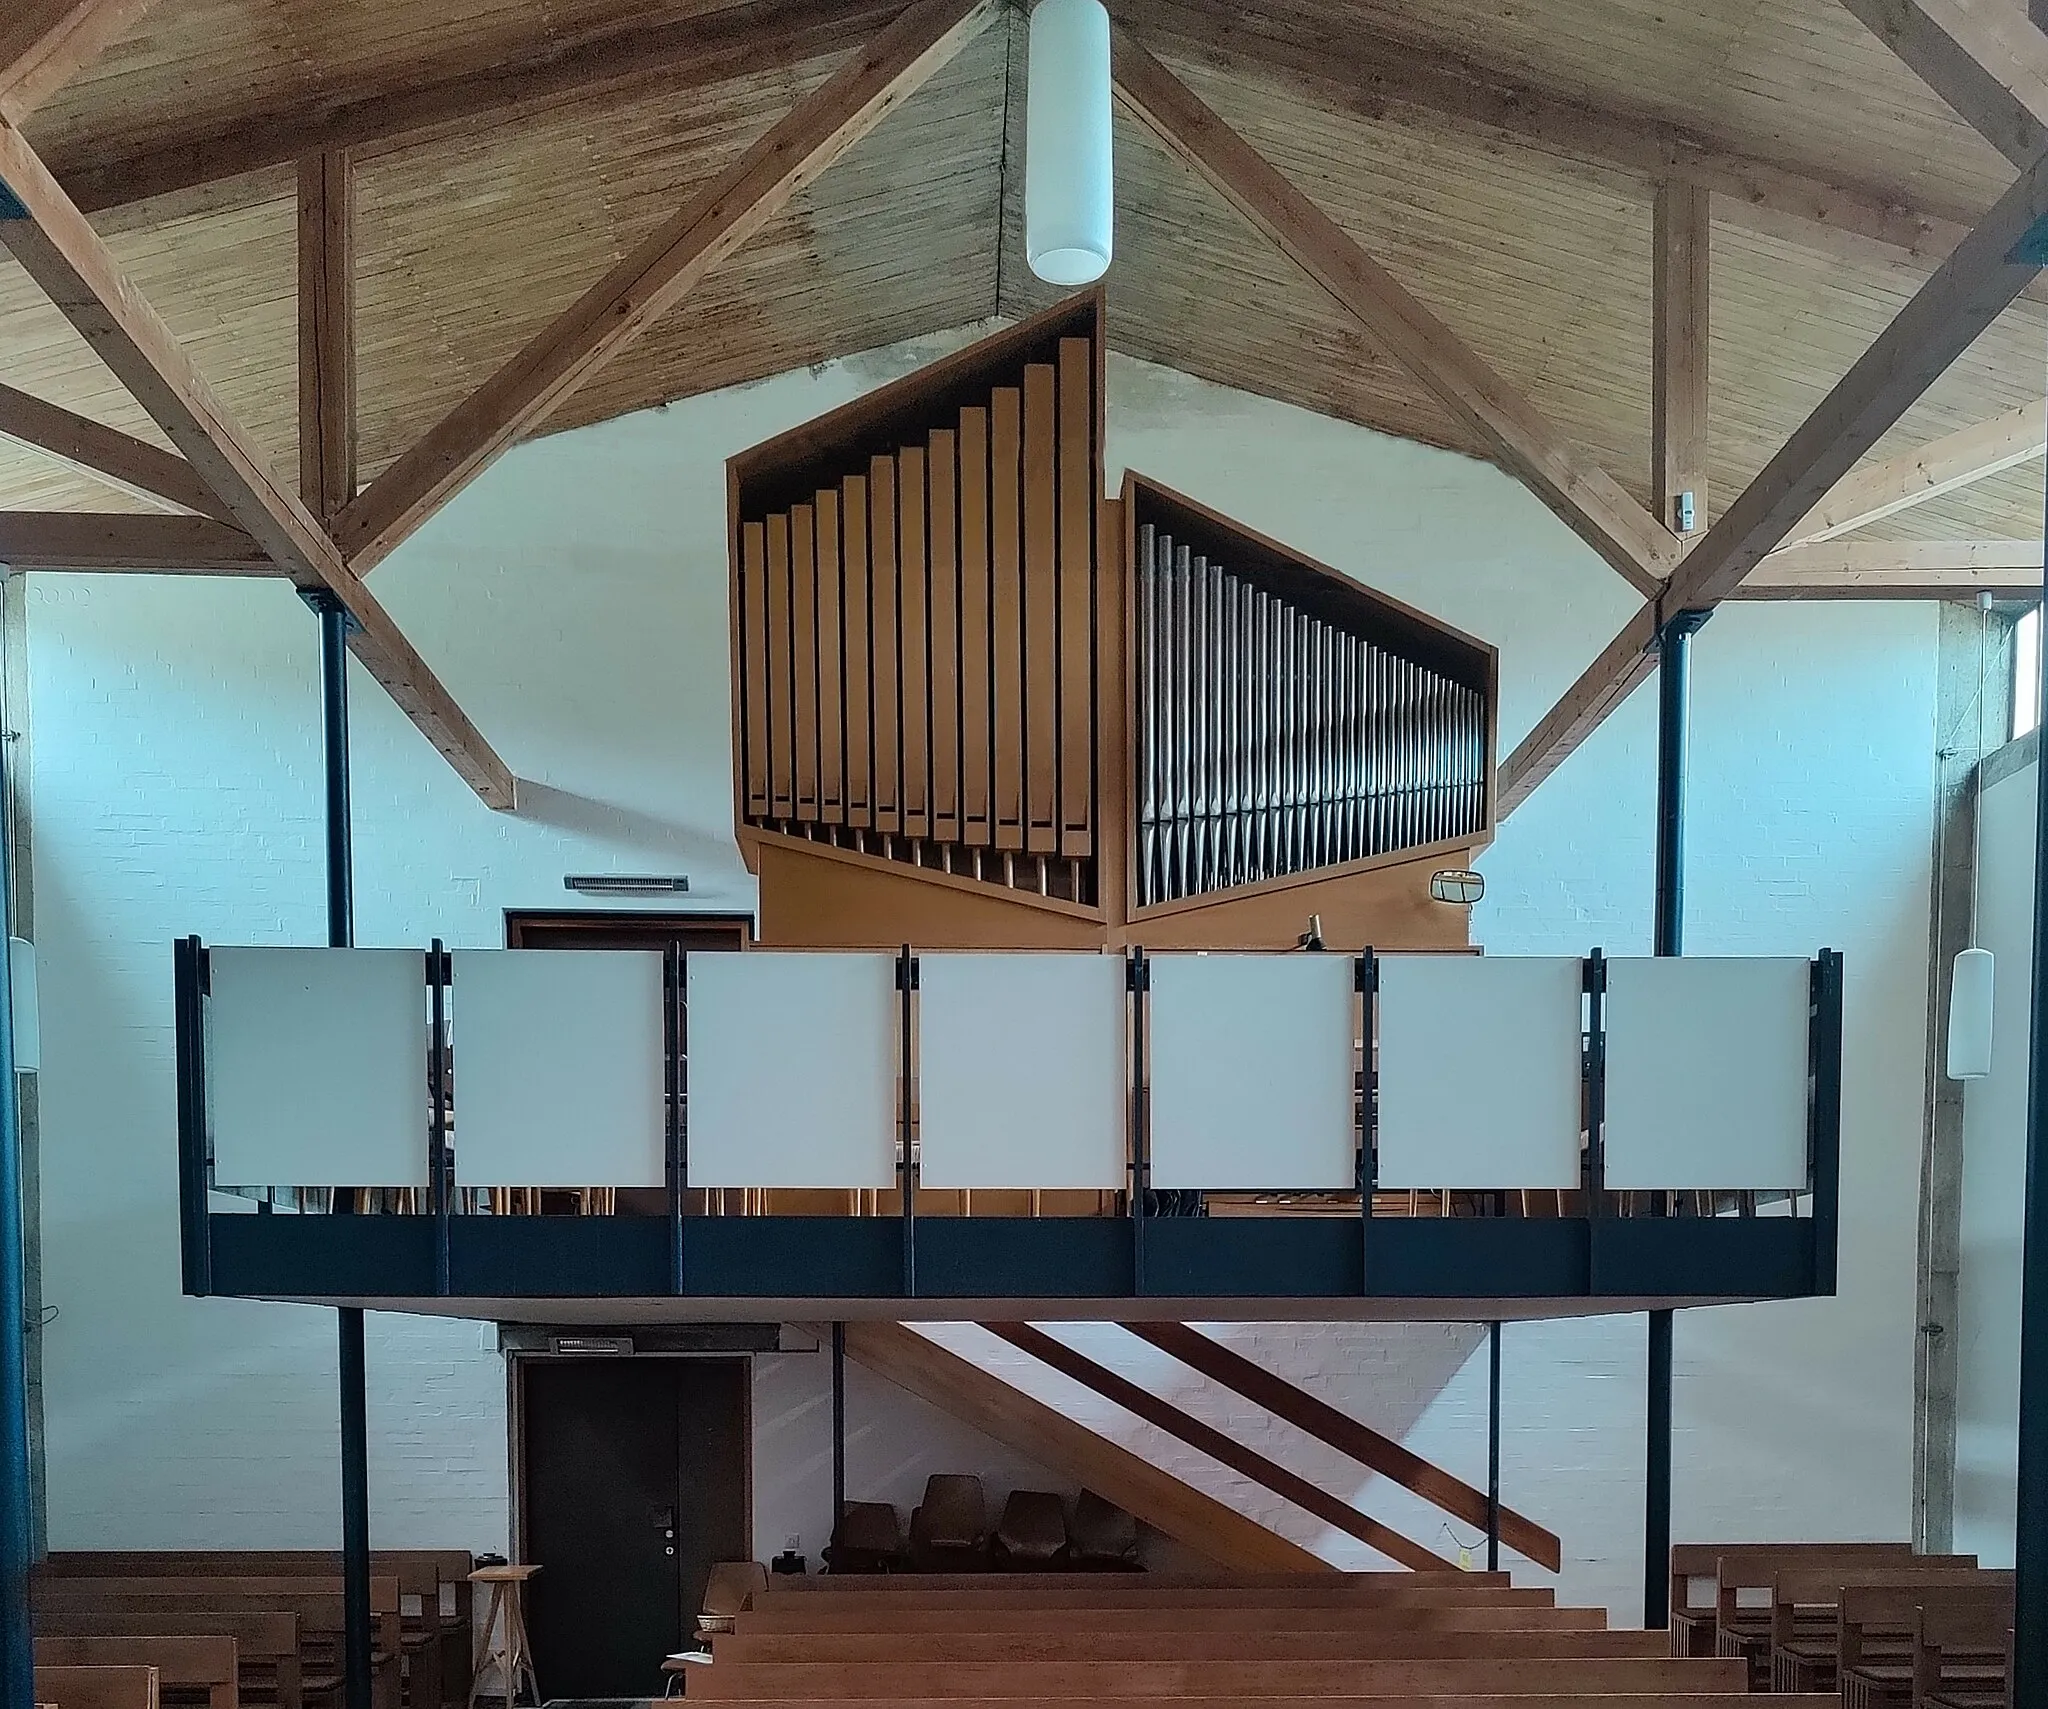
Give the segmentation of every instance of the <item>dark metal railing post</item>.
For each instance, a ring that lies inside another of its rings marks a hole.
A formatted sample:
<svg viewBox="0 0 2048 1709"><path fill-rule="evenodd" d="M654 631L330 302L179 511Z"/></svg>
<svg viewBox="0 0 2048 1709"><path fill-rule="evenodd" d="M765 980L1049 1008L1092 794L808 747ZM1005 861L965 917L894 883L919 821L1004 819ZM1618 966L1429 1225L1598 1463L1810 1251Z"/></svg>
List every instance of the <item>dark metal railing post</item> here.
<svg viewBox="0 0 2048 1709"><path fill-rule="evenodd" d="M337 1310L344 1610L343 1672L345 1709L372 1709L373 1659L368 1500L366 1388L363 1310L343 1307ZM353 944L352 834L348 744L347 644L352 618L334 595L322 592L305 595L320 622L323 745L326 821L326 885L329 947L344 948ZM336 1209L354 1209L351 1199L338 1202ZM335 1188L338 1199L351 1189Z"/></svg>
<svg viewBox="0 0 2048 1709"><path fill-rule="evenodd" d="M1666 621L1659 634L1659 699L1655 911L1653 953L1663 958L1682 954L1684 890L1685 788L1689 740L1689 653L1691 638L1707 619L1707 612L1681 611ZM1648 1313L1644 1619L1647 1629L1669 1626L1670 1495L1673 1388L1673 1313L1667 1309ZM1666 1214L1664 1193L1651 1194L1650 1215Z"/></svg>
<svg viewBox="0 0 2048 1709"><path fill-rule="evenodd" d="M2041 852L2035 863L2029 1075L2020 1300L2015 1536L2015 1614L2011 1704L2033 1709L2048 1701L2048 761L2037 764L2036 849Z"/></svg>
<svg viewBox="0 0 2048 1709"><path fill-rule="evenodd" d="M210 1294L210 1228L207 1220L210 1179L204 1072L205 952L200 939L196 935L174 942L174 1021L176 1090L179 1129L182 1287L188 1296Z"/></svg>
<svg viewBox="0 0 2048 1709"><path fill-rule="evenodd" d="M1605 1086L1605 1037L1606 959L1602 949L1595 947L1583 963L1583 986L1587 999L1586 1086L1587 1139L1583 1173L1587 1215L1592 1219L1603 1214L1605 1189L1604 1126Z"/></svg>
<svg viewBox="0 0 2048 1709"><path fill-rule="evenodd" d="M1499 1571L1500 1517L1501 1381L1501 1322L1496 1319L1489 1324L1489 1421L1488 1438L1487 1535L1487 1571Z"/></svg>
<svg viewBox="0 0 2048 1709"><path fill-rule="evenodd" d="M1841 952L1823 948L1813 965L1814 1015L1811 1047L1812 1091L1809 1168L1812 1194L1813 1286L1816 1294L1831 1295L1836 1291L1839 1217L1843 1031L1843 958Z"/></svg>
<svg viewBox="0 0 2048 1709"><path fill-rule="evenodd" d="M1378 964L1376 953L1367 947L1357 959L1354 982L1361 999L1362 1015L1357 1174L1360 1199L1361 1266L1361 1295L1371 1294L1371 1224L1377 1180L1377 1079L1375 1053Z"/></svg>
<svg viewBox="0 0 2048 1709"><path fill-rule="evenodd" d="M832 1326L831 1351L832 1425L832 1461L833 1511L832 1532L834 1538L846 1507L846 1451L845 1322L836 1320Z"/></svg>
<svg viewBox="0 0 2048 1709"><path fill-rule="evenodd" d="M902 1288L905 1299L916 1297L916 1223L915 1210L916 1178L913 1063L914 993L918 982L918 963L909 944L901 946L897 972L897 984L900 997L900 1165L902 1185Z"/></svg>
<svg viewBox="0 0 2048 1709"><path fill-rule="evenodd" d="M664 956L664 1031L667 1120L665 1130L665 1169L669 1226L669 1264L671 1293L680 1296L686 1291L684 1232L684 1203L687 1175L685 1096L687 1087L685 989L686 953L677 942L671 942Z"/></svg>
<svg viewBox="0 0 2048 1709"><path fill-rule="evenodd" d="M1127 964L1127 989L1130 995L1132 1085L1130 1091L1129 1170L1133 1297L1146 1293L1146 1255L1147 1197L1149 1190L1149 1088L1147 1080L1147 1001L1149 989L1149 966L1143 946L1132 946Z"/></svg>
<svg viewBox="0 0 2048 1709"><path fill-rule="evenodd" d="M430 1005L429 1086L430 1107L429 1208L433 1221L437 1296L447 1296L451 1290L451 1202L454 1191L453 1169L447 1134L448 1070L446 995L453 968L442 941L437 938L431 943L427 973Z"/></svg>
<svg viewBox="0 0 2048 1709"><path fill-rule="evenodd" d="M11 877L14 853L9 822L7 760L0 757L0 1693L8 1709L36 1701L29 1585L35 1547L30 1451L24 1189L11 994Z"/></svg>

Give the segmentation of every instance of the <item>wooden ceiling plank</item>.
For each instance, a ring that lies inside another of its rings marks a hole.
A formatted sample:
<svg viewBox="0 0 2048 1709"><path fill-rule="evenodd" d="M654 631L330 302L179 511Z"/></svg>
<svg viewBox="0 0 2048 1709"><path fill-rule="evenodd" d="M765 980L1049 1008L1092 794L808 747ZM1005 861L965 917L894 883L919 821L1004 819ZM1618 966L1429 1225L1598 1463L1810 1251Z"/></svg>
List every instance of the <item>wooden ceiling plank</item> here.
<svg viewBox="0 0 2048 1709"><path fill-rule="evenodd" d="M2023 405L1846 476L1801 522L1790 537L1793 545L1829 540L1966 486L2042 455L2048 448L2048 411L2040 401Z"/></svg>
<svg viewBox="0 0 2048 1709"><path fill-rule="evenodd" d="M353 89L258 108L189 135L110 145L104 141L49 156L48 163L84 212L95 213L186 191L341 148L364 158L431 133L514 109L535 109L600 88L622 88L655 81L677 94L841 51L858 33L883 25L900 10L900 0L758 0L661 23L637 22L567 40L552 39L513 56L483 49L435 67L415 84L369 92Z"/></svg>
<svg viewBox="0 0 2048 1709"><path fill-rule="evenodd" d="M234 514L209 488L185 458L7 385L0 383L0 435L84 469L119 490L232 524Z"/></svg>
<svg viewBox="0 0 2048 1709"><path fill-rule="evenodd" d="M1894 541L1840 540L1787 546L1767 555L1732 597L1744 599L1969 599L1984 591L2002 599L2039 598L2043 572L2043 545L2039 539L1974 541Z"/></svg>
<svg viewBox="0 0 2048 1709"><path fill-rule="evenodd" d="M17 125L133 26L155 0L14 0L11 16L0 23L0 118Z"/></svg>
<svg viewBox="0 0 2048 1709"><path fill-rule="evenodd" d="M354 172L348 151L331 149L301 159L298 170L298 435L302 500L314 515L329 524L357 493L357 463L354 268Z"/></svg>
<svg viewBox="0 0 2048 1709"><path fill-rule="evenodd" d="M0 119L0 179L27 216L0 220L0 241L178 447L241 525L302 590L326 590L337 597L355 620L349 641L355 655L489 806L513 807L515 779L383 609L352 574L318 521L290 491L279 485L266 460L230 418L169 329L131 282L19 132Z"/></svg>
<svg viewBox="0 0 2048 1709"><path fill-rule="evenodd" d="M0 511L0 563L13 570L277 576L284 573L253 538L238 527L203 516Z"/></svg>
<svg viewBox="0 0 2048 1709"><path fill-rule="evenodd" d="M1500 772L1501 813L1510 812L1584 740L1648 673L1660 617L1688 610L1708 610L1732 593L1762 558L1785 540L1802 519L2037 275L2039 265L2016 257L2017 246L2048 219L2048 155L2024 170L1981 223L1906 305L1708 531L1676 570L1662 596L1637 614L1512 753Z"/></svg>
<svg viewBox="0 0 2048 1709"><path fill-rule="evenodd" d="M1300 40L1220 0L1116 0L1115 13L1189 62L1240 77L1248 70L1321 106L1408 126L1478 132L1647 185L1674 178L1712 194L1714 218L1858 260L1916 261L1932 266L1964 237L1982 208L1930 205L1906 195L1900 186L1817 172L1757 154L1725 138L1642 111L1602 106L1526 83L1508 71L1434 46L1406 43L1381 31L1319 34Z"/></svg>
<svg viewBox="0 0 2048 1709"><path fill-rule="evenodd" d="M2048 41L2009 0L1843 0L1843 4L2009 162L2023 169L2048 146Z"/></svg>
<svg viewBox="0 0 2048 1709"><path fill-rule="evenodd" d="M1406 368L1559 518L1640 591L1654 593L1679 555L1679 541L1609 475L1576 449L1542 414L1330 219L1129 35L1119 28L1113 40L1118 91L1151 130L1366 329L1374 341Z"/></svg>
<svg viewBox="0 0 2048 1709"><path fill-rule="evenodd" d="M517 440L535 429L581 384L682 299L709 270L767 224L795 195L958 53L998 9L996 0L917 0L744 153L726 172L656 230L388 468L335 521L335 536L357 573L365 573Z"/></svg>
<svg viewBox="0 0 2048 1709"><path fill-rule="evenodd" d="M1705 524L1708 512L1709 302L1710 197L1696 185L1671 179L1658 185L1653 206L1653 287L1651 491L1659 520L1676 534L1688 534Z"/></svg>

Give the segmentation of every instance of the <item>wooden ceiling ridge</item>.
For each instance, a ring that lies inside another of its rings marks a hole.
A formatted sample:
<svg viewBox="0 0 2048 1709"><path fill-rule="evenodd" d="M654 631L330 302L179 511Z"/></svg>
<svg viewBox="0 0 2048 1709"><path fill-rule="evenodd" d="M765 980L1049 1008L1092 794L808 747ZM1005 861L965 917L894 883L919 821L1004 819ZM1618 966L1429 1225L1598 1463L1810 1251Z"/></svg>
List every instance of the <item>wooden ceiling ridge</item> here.
<svg viewBox="0 0 2048 1709"><path fill-rule="evenodd" d="M376 478L334 520L334 536L357 573L365 573L520 438L532 432L602 366L683 299L710 270L764 227L789 201L957 54L998 10L999 0L914 0L710 184L680 208Z"/></svg>
<svg viewBox="0 0 2048 1709"><path fill-rule="evenodd" d="M676 94L841 53L856 34L880 27L901 10L901 0L748 0L661 22L635 21L510 53L485 44L421 69L403 86L295 96L183 134L110 144L102 140L49 154L48 163L83 211L98 213L185 192L343 148L363 157L511 109L534 110L602 88L623 89L655 81Z"/></svg>
<svg viewBox="0 0 2048 1709"><path fill-rule="evenodd" d="M0 238L35 283L176 445L241 526L302 590L321 590L337 598L354 619L350 644L357 657L488 805L509 809L514 803L514 777L384 611L347 567L319 520L277 482L266 460L228 415L173 334L140 293L14 125L0 117L0 181L10 194Z"/></svg>
<svg viewBox="0 0 2048 1709"><path fill-rule="evenodd" d="M1678 538L1554 426L1528 397L1511 385L1119 25L1114 34L1114 74L1119 95L1170 149L1360 324L1385 353L1409 369L1436 400L1613 568L1644 593L1655 593L1682 552Z"/></svg>

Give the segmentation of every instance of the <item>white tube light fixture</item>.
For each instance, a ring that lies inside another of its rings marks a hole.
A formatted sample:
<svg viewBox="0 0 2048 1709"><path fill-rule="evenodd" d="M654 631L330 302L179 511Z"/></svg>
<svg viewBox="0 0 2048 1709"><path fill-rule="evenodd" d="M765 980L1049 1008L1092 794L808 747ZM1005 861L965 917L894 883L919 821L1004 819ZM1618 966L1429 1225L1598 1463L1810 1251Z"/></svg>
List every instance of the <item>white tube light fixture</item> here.
<svg viewBox="0 0 2048 1709"><path fill-rule="evenodd" d="M1101 0L1040 0L1030 16L1027 92L1025 214L1027 260L1034 275L1048 283L1066 288L1092 283L1106 273L1112 258L1113 202L1110 20Z"/></svg>
<svg viewBox="0 0 2048 1709"><path fill-rule="evenodd" d="M1953 965L1947 1036L1946 1071L1950 1080L1965 1081L1987 1077L1991 1072L1994 1010L1994 952L1981 947L1970 947L1959 952Z"/></svg>

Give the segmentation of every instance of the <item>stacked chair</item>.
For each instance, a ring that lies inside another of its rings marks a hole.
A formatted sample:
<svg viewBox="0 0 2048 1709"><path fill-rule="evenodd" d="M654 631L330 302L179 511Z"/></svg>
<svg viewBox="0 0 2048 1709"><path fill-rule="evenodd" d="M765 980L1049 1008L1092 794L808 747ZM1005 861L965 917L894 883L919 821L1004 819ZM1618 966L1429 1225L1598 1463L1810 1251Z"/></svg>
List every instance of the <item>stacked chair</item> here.
<svg viewBox="0 0 2048 1709"><path fill-rule="evenodd" d="M1028 1573L1136 1570L1139 1566L1139 1527L1132 1515L1090 1491L1081 1492L1070 1520L1064 1501L1054 1492L1023 1490L1010 1491L994 1526L989 1526L987 1497L979 1477L955 1474L933 1474L905 1532L896 1508L884 1502L849 1502L844 1506L823 1557L829 1575L928 1573Z"/></svg>

